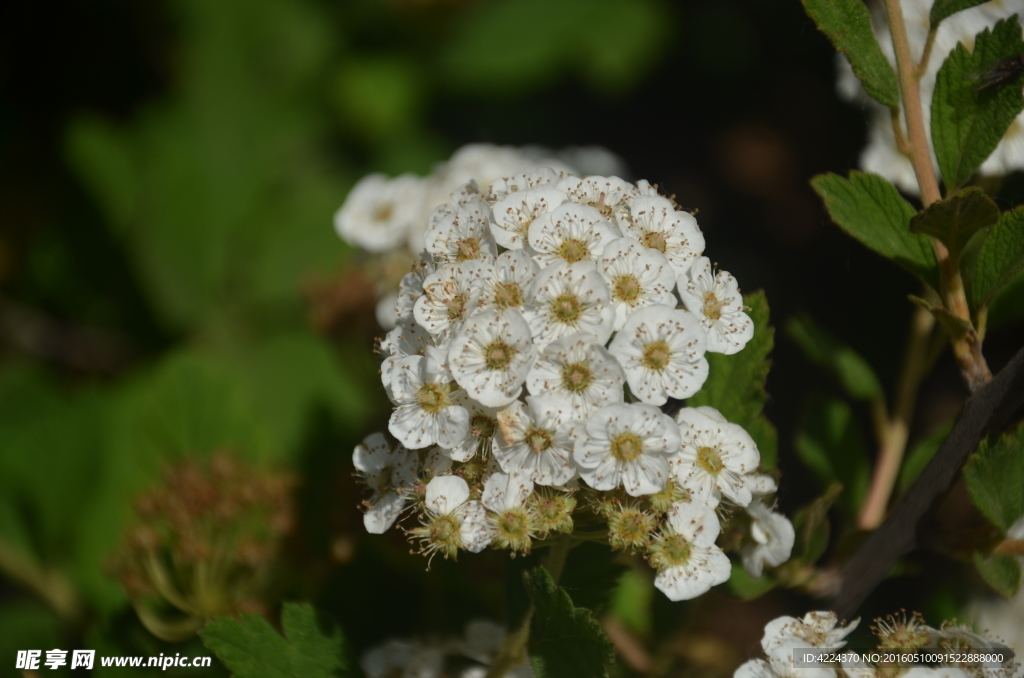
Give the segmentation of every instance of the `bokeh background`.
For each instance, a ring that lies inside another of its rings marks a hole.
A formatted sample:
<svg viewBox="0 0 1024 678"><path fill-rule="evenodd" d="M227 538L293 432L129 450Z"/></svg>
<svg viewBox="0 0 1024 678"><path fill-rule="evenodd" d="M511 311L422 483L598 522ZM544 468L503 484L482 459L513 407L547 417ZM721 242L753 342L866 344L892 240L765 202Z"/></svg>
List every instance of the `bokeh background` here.
<svg viewBox="0 0 1024 678"><path fill-rule="evenodd" d="M369 171L426 173L464 143L602 145L623 158L632 179L646 178L693 210L721 267L736 275L745 291L765 289L776 327L805 312L863 354L889 389L901 356L915 282L831 226L807 180L816 173L854 169L866 134L863 112L836 98L833 49L792 0L156 0L64 0L54 3L6 3L0 11L0 674L7 675L17 648L94 648L110 654L207 653L196 640L170 647L145 632L108 565L122 540L134 497L157 481L166 464L227 449L257 467L289 471L299 479L297 527L285 546L281 599L312 600L325 619L342 627L355 654L391 636L456 634L471 617L501 618L522 562L492 552L434 564L429 573L397 533L371 538L362 529L350 459L353 446L368 432L384 429L390 410L377 375L373 289L352 276L361 256L335 236L330 218L356 180ZM724 676L756 646L766 619L816 607L811 599L778 590L755 602L741 602L722 592L677 605L619 578L623 568L600 549L574 551L564 582L577 603L611 611L660 654L664 670ZM790 513L822 490L798 461L792 445L810 398L838 389L778 331L766 412L780 431L780 509ZM954 616L977 585L946 556L925 553L904 577L885 583L866 608L868 615L904 608ZM947 353L924 385L912 436L921 439L959 410L966 394ZM1024 286L995 307L985 353L997 370L1023 341ZM1024 202L1024 179L1011 175L999 189L1003 208ZM871 440L866 411L858 411L853 434Z"/></svg>

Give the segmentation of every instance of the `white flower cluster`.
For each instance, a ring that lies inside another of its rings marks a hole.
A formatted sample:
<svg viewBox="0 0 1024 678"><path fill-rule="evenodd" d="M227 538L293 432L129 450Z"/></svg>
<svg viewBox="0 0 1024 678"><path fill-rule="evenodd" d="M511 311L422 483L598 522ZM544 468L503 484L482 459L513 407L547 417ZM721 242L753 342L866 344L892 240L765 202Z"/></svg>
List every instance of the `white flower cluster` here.
<svg viewBox="0 0 1024 678"><path fill-rule="evenodd" d="M896 655L908 656L918 650L927 654L931 651L991 651L1002 646L964 627L945 623L940 629L927 626L920 615L902 613L877 620L871 629L880 642L877 650L849 652L848 656L859 655L863 661L843 663L838 669L848 678L1009 678L1014 670L1013 660L983 664L979 662L959 662L934 667L909 663L869 662L862 659L874 655L879 658ZM775 619L766 625L761 645L767 659L753 659L740 666L734 673L734 678L837 678L837 664L808 662L799 667L794 660L794 650L836 651L846 645L845 638L858 627L859 619L846 626L839 625L835 612L815 611L807 614L801 619L786 616Z"/></svg>
<svg viewBox="0 0 1024 678"><path fill-rule="evenodd" d="M837 90L841 97L865 106L870 117L868 143L861 155L860 165L863 170L880 174L908 193L918 193L916 178L909 158L898 150L889 110L868 97L845 57L840 54L837 58L838 73ZM937 31L931 56L920 82L920 90L926 129L930 135L930 108L937 73L945 59L958 43L972 49L976 35L997 22L1021 11L1021 4L1013 0L991 0L980 5L957 13L944 20ZM994 153L978 168L982 176L1003 175L1024 168L1024 112L1010 126ZM930 25L929 14L934 0L901 0L913 60L918 64L923 54ZM895 68L895 57L890 33L880 3L874 15L874 32L884 53Z"/></svg>
<svg viewBox="0 0 1024 678"><path fill-rule="evenodd" d="M634 185L616 177L577 177L549 167L496 180L484 191L469 181L432 212L422 261L403 280L396 305L397 325L382 341L382 383L395 408L388 426L396 446L377 433L356 449L354 463L374 495L367 501L366 526L371 533L387 530L408 502L419 509L421 526L408 531L426 553L454 557L460 548L476 553L489 545L528 553L534 540L573 529L573 510L581 503L576 522L605 524L612 547L642 550L659 572L655 584L673 600L693 598L730 577L730 561L718 546L720 504L739 509L751 536L740 553L753 576L788 559L793 543L792 525L763 502L776 488L772 477L759 473L760 453L748 433L710 407L682 408L673 419L660 406L695 395L709 376L705 352L737 353L755 332L734 278L703 257L704 239L695 219L645 182Z"/></svg>
<svg viewBox="0 0 1024 678"><path fill-rule="evenodd" d="M499 651L506 635L505 629L496 623L486 620L476 620L467 624L463 637L447 641L427 642L399 639L392 639L367 651L361 659L360 664L367 678L484 678ZM532 678L533 673L527 662L508 671L505 675L511 678Z"/></svg>

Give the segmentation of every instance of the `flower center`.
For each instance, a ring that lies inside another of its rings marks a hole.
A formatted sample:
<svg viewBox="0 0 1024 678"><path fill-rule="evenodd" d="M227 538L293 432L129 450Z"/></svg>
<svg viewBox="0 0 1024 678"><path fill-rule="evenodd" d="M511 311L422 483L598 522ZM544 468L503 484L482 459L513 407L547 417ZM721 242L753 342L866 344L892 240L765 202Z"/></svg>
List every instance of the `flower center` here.
<svg viewBox="0 0 1024 678"><path fill-rule="evenodd" d="M495 419L481 413L477 413L470 419L470 432L473 437L488 439L493 437L497 424Z"/></svg>
<svg viewBox="0 0 1024 678"><path fill-rule="evenodd" d="M378 204L373 211L372 218L378 222L384 222L390 220L394 211L394 205L391 203Z"/></svg>
<svg viewBox="0 0 1024 678"><path fill-rule="evenodd" d="M422 386L417 392L416 399L421 408L427 412L433 414L440 411L449 405L449 399L446 390L437 384L429 383Z"/></svg>
<svg viewBox="0 0 1024 678"><path fill-rule="evenodd" d="M448 309L448 317L452 320L457 320L462 318L464 314L466 299L465 295L456 295L451 300L446 302Z"/></svg>
<svg viewBox="0 0 1024 678"><path fill-rule="evenodd" d="M529 524L528 518L523 512L511 510L502 513L498 521L498 528L501 535L507 539L520 539L527 535Z"/></svg>
<svg viewBox="0 0 1024 678"><path fill-rule="evenodd" d="M662 552L672 565L680 565L684 564L689 560L691 552L691 546L688 540L679 534L665 539L664 546Z"/></svg>
<svg viewBox="0 0 1024 678"><path fill-rule="evenodd" d="M484 355L486 364L489 370L502 371L507 370L512 362L517 350L500 340L496 340L485 348Z"/></svg>
<svg viewBox="0 0 1024 678"><path fill-rule="evenodd" d="M522 292L519 285L514 283L504 283L495 286L494 302L496 306L502 309L521 306L523 302Z"/></svg>
<svg viewBox="0 0 1024 678"><path fill-rule="evenodd" d="M640 284L636 276L630 274L620 276L615 279L614 288L614 293L616 298L631 304L637 300L641 293L642 289Z"/></svg>
<svg viewBox="0 0 1024 678"><path fill-rule="evenodd" d="M575 324L581 315L582 309L582 304L576 296L567 293L558 297L551 302L551 311L556 320L566 324Z"/></svg>
<svg viewBox="0 0 1024 678"><path fill-rule="evenodd" d="M723 468L723 463L721 457L716 449L709 447L702 447L698 450L697 457L697 464L703 469L711 474L719 474Z"/></svg>
<svg viewBox="0 0 1024 678"><path fill-rule="evenodd" d="M611 442L611 453L616 459L627 462L634 460L643 452L643 443L639 436L631 432L625 432L614 438Z"/></svg>
<svg viewBox="0 0 1024 678"><path fill-rule="evenodd" d="M671 358L671 352L667 344L663 341L656 341L647 345L643 354L643 362L646 368L653 371L663 371L668 365Z"/></svg>
<svg viewBox="0 0 1024 678"><path fill-rule="evenodd" d="M645 247L656 249L665 254L667 247L667 234L661 231L650 231L645 233L641 239Z"/></svg>
<svg viewBox="0 0 1024 678"><path fill-rule="evenodd" d="M719 300L713 292L709 292L705 295L704 302L704 316L712 320L716 320L720 319L722 309L726 302Z"/></svg>
<svg viewBox="0 0 1024 678"><path fill-rule="evenodd" d="M449 515L443 515L436 518L429 526L429 540L435 544L442 545L451 544L454 539L458 539L459 535L459 524L453 516Z"/></svg>
<svg viewBox="0 0 1024 678"><path fill-rule="evenodd" d="M460 239L456 243L456 260L460 262L478 258L480 254L480 246L479 241L475 238Z"/></svg>
<svg viewBox="0 0 1024 678"><path fill-rule="evenodd" d="M544 452L552 446L552 437L550 432L543 429L532 428L527 431L525 439L532 452L539 453Z"/></svg>
<svg viewBox="0 0 1024 678"><path fill-rule="evenodd" d="M562 372L562 384L565 389L573 393L579 393L585 391L590 386L593 381L593 375L587 363L575 363L564 366Z"/></svg>
<svg viewBox="0 0 1024 678"><path fill-rule="evenodd" d="M591 206L597 209L605 218L610 218L614 210L612 206L605 203L606 198L606 194L602 192L599 196L597 201L587 203Z"/></svg>
<svg viewBox="0 0 1024 678"><path fill-rule="evenodd" d="M567 239L559 246L558 253L560 257L570 263L574 263L582 260L588 257L589 253L588 247L583 241L576 239Z"/></svg>

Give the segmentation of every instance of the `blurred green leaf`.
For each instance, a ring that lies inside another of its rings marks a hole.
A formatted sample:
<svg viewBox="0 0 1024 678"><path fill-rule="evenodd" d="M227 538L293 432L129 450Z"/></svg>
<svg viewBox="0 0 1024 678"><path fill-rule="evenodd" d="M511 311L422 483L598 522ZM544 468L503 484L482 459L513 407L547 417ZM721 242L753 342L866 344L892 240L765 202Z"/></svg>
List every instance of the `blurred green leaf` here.
<svg viewBox="0 0 1024 678"><path fill-rule="evenodd" d="M910 487L927 465L938 449L945 440L952 428L951 422L940 427L912 447L907 454L900 470L897 485L899 494L905 493Z"/></svg>
<svg viewBox="0 0 1024 678"><path fill-rule="evenodd" d="M988 329L995 329L1011 325L1024 319L1024 272L1021 272L1004 287L994 295L990 308L988 318Z"/></svg>
<svg viewBox="0 0 1024 678"><path fill-rule="evenodd" d="M1013 598L1020 586L1022 573L1020 563L1013 556L999 555L985 556L977 552L974 555L974 563L979 573L985 581L997 592L1006 598Z"/></svg>
<svg viewBox="0 0 1024 678"><path fill-rule="evenodd" d="M606 677L609 667L616 661L614 648L589 610L575 606L567 593L556 585L543 567L523 572L525 586L534 606L531 622L528 649L534 674L539 678Z"/></svg>
<svg viewBox="0 0 1024 678"><path fill-rule="evenodd" d="M622 574L613 593L609 607L611 612L631 631L640 635L645 635L650 632L652 626L651 609L655 589L651 578L638 570L631 569Z"/></svg>
<svg viewBox="0 0 1024 678"><path fill-rule="evenodd" d="M5 671L13 668L18 650L37 649L44 650L62 647L63 634L61 621L53 611L37 602L22 602L8 601L0 607L0 657L5 664Z"/></svg>
<svg viewBox="0 0 1024 678"><path fill-rule="evenodd" d="M831 173L816 176L811 181L813 188L822 198L832 220L850 235L882 256L894 261L934 289L938 289L938 271L933 248L928 237L911 233L908 226L916 210L901 197L893 185L878 175L853 171L847 179Z"/></svg>
<svg viewBox="0 0 1024 678"><path fill-rule="evenodd" d="M930 235L946 245L952 255L958 260L972 238L978 232L995 224L1000 218L999 209L993 200L987 196L979 188L970 187L950 197L932 204L912 218L910 224L910 232Z"/></svg>
<svg viewBox="0 0 1024 678"><path fill-rule="evenodd" d="M339 675L339 671L347 669L344 641L338 631L325 635L318 627L315 612L309 604L285 603L282 614L283 637L277 633L263 617L253 614L243 614L240 622L223 616L209 623L200 632L203 641L232 672L238 678L327 678Z"/></svg>
<svg viewBox="0 0 1024 678"><path fill-rule="evenodd" d="M931 132L936 156L948 193L963 185L995 149L1013 121L1024 108L1024 94L1019 86L979 88L978 76L1001 59L1024 53L1020 24L1015 16L998 22L993 29L987 29L976 36L972 53L960 42L945 60L937 74L931 106Z"/></svg>
<svg viewBox="0 0 1024 678"><path fill-rule="evenodd" d="M1024 426L1019 426L1013 433L1004 435L994 442L983 441L978 450L969 460L964 470L967 488L974 503L991 522L1005 532L1024 515Z"/></svg>
<svg viewBox="0 0 1024 678"><path fill-rule="evenodd" d="M1024 207L1019 207L1011 211L1003 213L981 247L974 265L970 289L972 304L976 310L987 307L998 292L1005 287L1024 270Z"/></svg>
<svg viewBox="0 0 1024 678"><path fill-rule="evenodd" d="M815 475L824 489L837 482L842 483L845 489L840 503L848 515L852 516L857 514L866 495L870 480L871 464L853 411L845 402L815 394L810 398L802 416L795 443L796 449L802 461Z"/></svg>
<svg viewBox="0 0 1024 678"><path fill-rule="evenodd" d="M90 116L84 116L71 122L67 132L66 154L69 163L89 190L94 195L111 227L118 233L123 233L128 226L137 199L139 177L132 158L128 140L110 123L102 119Z"/></svg>
<svg viewBox="0 0 1024 678"><path fill-rule="evenodd" d="M755 578L751 577L741 563L733 561L732 566L732 572L727 584L728 589L733 595L742 600L752 600L760 597L775 588L778 584L771 576L763 573L761 577Z"/></svg>
<svg viewBox="0 0 1024 678"><path fill-rule="evenodd" d="M818 325L809 315L804 314L790 318L786 325L786 334L798 344L808 359L832 372L850 397L859 400L870 400L884 397L882 387L871 365L853 349L840 341Z"/></svg>
<svg viewBox="0 0 1024 678"><path fill-rule="evenodd" d="M801 0L806 12L839 52L844 53L867 93L889 109L899 109L899 92L895 72L881 50L872 30L870 12L861 0Z"/></svg>
<svg viewBox="0 0 1024 678"><path fill-rule="evenodd" d="M940 22L952 15L961 11L983 4L989 0L935 0L929 13L930 25L932 28L937 27Z"/></svg>
<svg viewBox="0 0 1024 678"><path fill-rule="evenodd" d="M842 483L833 483L822 495L807 506L797 511L793 518L793 523L796 536L795 544L791 561L796 561L809 565L815 564L825 552L829 541L830 527L828 516L828 512L843 490Z"/></svg>
<svg viewBox="0 0 1024 678"><path fill-rule="evenodd" d="M413 127L420 114L423 98L423 83L425 75L411 60L395 56L355 59L346 61L334 80L333 101L343 119L360 137L370 142L379 142L393 135L399 135Z"/></svg>

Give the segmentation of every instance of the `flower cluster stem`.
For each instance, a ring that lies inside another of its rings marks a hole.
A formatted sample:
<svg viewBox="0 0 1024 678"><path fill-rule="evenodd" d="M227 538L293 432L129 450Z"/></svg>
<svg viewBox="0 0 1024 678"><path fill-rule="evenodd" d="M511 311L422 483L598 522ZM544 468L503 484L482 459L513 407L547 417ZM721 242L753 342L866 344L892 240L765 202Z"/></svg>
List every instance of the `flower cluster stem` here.
<svg viewBox="0 0 1024 678"><path fill-rule="evenodd" d="M72 621L80 620L81 612L81 605L72 583L59 571L46 569L37 563L23 556L7 541L0 539L0 572L34 592L55 610L62 618Z"/></svg>

